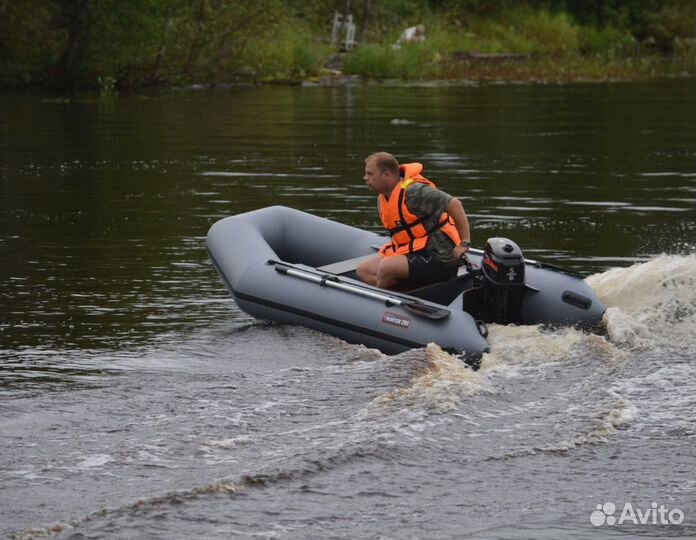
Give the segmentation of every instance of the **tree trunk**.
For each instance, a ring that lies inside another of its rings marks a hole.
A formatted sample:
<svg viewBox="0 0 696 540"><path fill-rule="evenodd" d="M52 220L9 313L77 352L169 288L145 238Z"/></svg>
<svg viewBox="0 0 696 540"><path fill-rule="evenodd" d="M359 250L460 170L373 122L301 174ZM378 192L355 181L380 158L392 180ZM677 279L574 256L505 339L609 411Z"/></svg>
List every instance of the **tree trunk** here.
<svg viewBox="0 0 696 540"><path fill-rule="evenodd" d="M59 0L59 13L57 17L58 27L64 29L66 33L66 41L65 46L54 70L54 83L62 91L70 92L75 88L87 46L89 42L89 28L92 20L91 5L91 0Z"/></svg>
<svg viewBox="0 0 696 540"><path fill-rule="evenodd" d="M364 0L364 8L362 20L361 41L364 43L366 40L367 31L368 23L370 16L370 0Z"/></svg>

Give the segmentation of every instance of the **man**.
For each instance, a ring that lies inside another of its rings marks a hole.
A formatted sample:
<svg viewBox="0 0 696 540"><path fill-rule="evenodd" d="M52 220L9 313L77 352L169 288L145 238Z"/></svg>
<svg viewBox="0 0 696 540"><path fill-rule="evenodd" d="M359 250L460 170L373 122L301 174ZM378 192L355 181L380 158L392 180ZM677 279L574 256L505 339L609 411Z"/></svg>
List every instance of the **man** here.
<svg viewBox="0 0 696 540"><path fill-rule="evenodd" d="M425 40L425 26L422 24L418 24L418 25L411 27L405 29L400 36L397 42L399 45L404 44L416 42L421 42Z"/></svg>
<svg viewBox="0 0 696 540"><path fill-rule="evenodd" d="M423 166L419 163L399 164L393 155L385 152L378 152L366 157L364 180L370 190L378 195L378 208L381 221L391 236L391 241L381 248L378 254L365 260L357 267L357 275L364 282L382 288L392 288L398 285L414 288L454 277L462 258L471 246L468 218L460 201L437 189L434 184L422 176Z"/></svg>

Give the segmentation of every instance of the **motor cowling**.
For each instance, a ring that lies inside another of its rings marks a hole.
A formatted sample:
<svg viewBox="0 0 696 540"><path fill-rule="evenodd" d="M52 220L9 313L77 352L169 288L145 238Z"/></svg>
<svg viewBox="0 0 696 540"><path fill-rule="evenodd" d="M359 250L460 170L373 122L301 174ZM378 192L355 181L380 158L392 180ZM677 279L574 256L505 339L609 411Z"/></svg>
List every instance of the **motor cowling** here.
<svg viewBox="0 0 696 540"><path fill-rule="evenodd" d="M521 250L515 242L505 238L490 238L485 245L480 272L474 281L474 286L464 295L463 304L464 310L472 314L474 318L488 323L507 324L513 323L518 325L521 321L521 307L523 298L526 293L525 282L525 261Z"/></svg>
<svg viewBox="0 0 696 540"><path fill-rule="evenodd" d="M525 285L525 264L524 257L521 250L517 244L509 239L496 237L488 239L484 251L481 268L486 279L492 284L496 286L507 287L519 287Z"/></svg>

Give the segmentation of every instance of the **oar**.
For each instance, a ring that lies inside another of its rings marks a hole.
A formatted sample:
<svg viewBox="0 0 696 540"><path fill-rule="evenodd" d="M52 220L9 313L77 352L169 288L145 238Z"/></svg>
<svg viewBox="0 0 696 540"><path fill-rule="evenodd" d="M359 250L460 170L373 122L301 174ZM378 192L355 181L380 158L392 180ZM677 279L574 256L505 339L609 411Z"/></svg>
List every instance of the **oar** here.
<svg viewBox="0 0 696 540"><path fill-rule="evenodd" d="M388 306L398 306L415 315L435 320L440 320L448 317L451 313L448 309L440 308L414 300L401 298L380 293L374 290L356 285L344 283L336 276L328 274L315 274L303 269L298 269L289 264L271 260L267 263L274 265L276 270L280 273L309 281L324 286L336 289L383 302Z"/></svg>

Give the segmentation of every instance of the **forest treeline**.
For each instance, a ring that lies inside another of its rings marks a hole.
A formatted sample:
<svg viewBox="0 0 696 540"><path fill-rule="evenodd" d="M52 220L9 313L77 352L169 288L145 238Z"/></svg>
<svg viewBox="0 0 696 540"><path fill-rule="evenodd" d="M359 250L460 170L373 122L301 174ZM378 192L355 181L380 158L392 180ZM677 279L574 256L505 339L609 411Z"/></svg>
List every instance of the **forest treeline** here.
<svg viewBox="0 0 696 540"><path fill-rule="evenodd" d="M356 47L341 57L343 71L376 78L465 78L468 70L480 69L461 61L469 52L524 55L546 69L561 69L590 58L598 70L619 59L680 58L680 71L693 64L696 57L696 1L687 0L0 0L0 87L43 87L65 92L96 87L103 92L154 85L209 84L248 81L295 81L318 76L329 58L341 49L340 43L331 43L333 14L350 14L355 22ZM415 24L426 24L426 40L411 47L393 48L402 29Z"/></svg>

